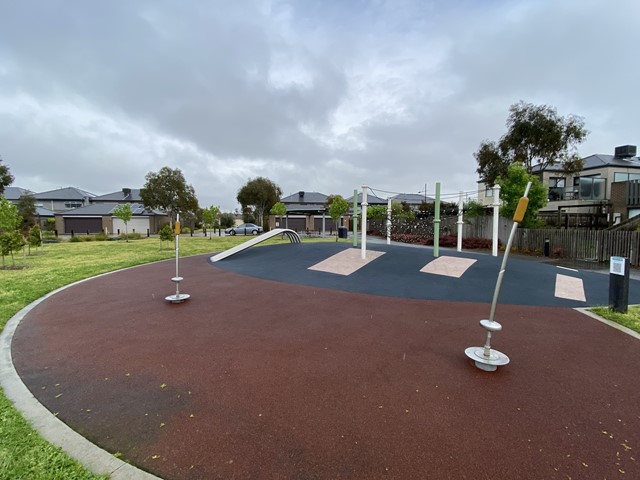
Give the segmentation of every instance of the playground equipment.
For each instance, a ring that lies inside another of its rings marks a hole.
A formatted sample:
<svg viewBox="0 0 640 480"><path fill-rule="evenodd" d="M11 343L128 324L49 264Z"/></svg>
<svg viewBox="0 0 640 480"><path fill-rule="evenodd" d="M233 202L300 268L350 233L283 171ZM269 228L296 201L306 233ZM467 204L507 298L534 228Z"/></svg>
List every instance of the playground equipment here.
<svg viewBox="0 0 640 480"><path fill-rule="evenodd" d="M176 261L176 265L175 276L170 280L175 283L176 287L176 291L175 295L170 295L164 298L168 301L172 303L181 303L190 298L190 294L180 293L179 285L183 278L179 276L179 239L181 228L178 214L176 219L175 228L175 243Z"/></svg>
<svg viewBox="0 0 640 480"><path fill-rule="evenodd" d="M274 237L279 236L277 235L287 236L291 243L301 243L301 239L297 232L290 229L282 228L276 228L251 239L230 249L227 250L210 257L210 262L217 262L235 254L245 250L257 244Z"/></svg>
<svg viewBox="0 0 640 480"><path fill-rule="evenodd" d="M519 224L523 219L528 205L528 194L532 182L528 182L523 196L519 202L513 217L514 222L505 251L495 288L489 318L480 321L480 325L487 330L487 334L484 347L470 347L465 350L465 354L471 359L475 361L475 366L481 370L490 371L496 371L497 367L508 364L510 360L508 356L501 352L491 348L491 339L492 333L502 330L502 325L494 320L495 311L500 290L514 236Z"/></svg>

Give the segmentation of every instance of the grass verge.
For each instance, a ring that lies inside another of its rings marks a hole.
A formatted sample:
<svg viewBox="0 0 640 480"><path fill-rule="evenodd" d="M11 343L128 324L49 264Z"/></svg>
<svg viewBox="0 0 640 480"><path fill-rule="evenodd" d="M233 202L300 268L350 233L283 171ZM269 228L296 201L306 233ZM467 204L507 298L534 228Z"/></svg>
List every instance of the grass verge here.
<svg viewBox="0 0 640 480"><path fill-rule="evenodd" d="M68 284L99 274L123 268L176 257L173 242L161 242L156 237L126 242L91 242L47 244L26 258L26 268L14 270L0 270L0 331L4 328L8 320L25 306L49 292ZM58 448L45 441L22 417L2 392L0 398L0 479L25 480L88 480L103 479L108 477L94 475ZM180 236L180 256L210 253L228 249L245 241L246 237L200 237ZM285 243L289 240L269 239L263 244Z"/></svg>
<svg viewBox="0 0 640 480"><path fill-rule="evenodd" d="M615 312L606 307L595 307L591 309L592 312L608 320L615 322L640 334L640 305L630 306L627 313L621 313Z"/></svg>

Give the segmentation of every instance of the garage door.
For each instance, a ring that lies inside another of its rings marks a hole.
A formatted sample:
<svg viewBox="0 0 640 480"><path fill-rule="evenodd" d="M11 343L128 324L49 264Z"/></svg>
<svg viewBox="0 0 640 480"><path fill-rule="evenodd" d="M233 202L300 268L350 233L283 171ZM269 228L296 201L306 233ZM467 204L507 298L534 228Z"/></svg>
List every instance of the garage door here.
<svg viewBox="0 0 640 480"><path fill-rule="evenodd" d="M304 232L306 229L306 218L295 218L289 217L288 219L284 218L281 227L289 226L287 227L297 232Z"/></svg>
<svg viewBox="0 0 640 480"><path fill-rule="evenodd" d="M84 234L88 233L93 234L102 232L102 218L100 217L87 218L69 217L64 217L65 230L65 234Z"/></svg>

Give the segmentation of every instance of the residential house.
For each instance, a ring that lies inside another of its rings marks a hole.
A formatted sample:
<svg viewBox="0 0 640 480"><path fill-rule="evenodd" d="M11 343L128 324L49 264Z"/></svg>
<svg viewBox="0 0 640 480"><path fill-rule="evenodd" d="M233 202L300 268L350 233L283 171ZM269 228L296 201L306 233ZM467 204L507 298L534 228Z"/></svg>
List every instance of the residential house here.
<svg viewBox="0 0 640 480"><path fill-rule="evenodd" d="M614 154L595 154L583 158L583 169L579 172L570 174L563 171L559 164L542 169L539 165L533 167L533 172L548 189L548 204L539 211L539 215L549 223L555 223L559 225L603 226L622 216L622 212L613 212L612 195L614 183L640 180L640 160L636 155L636 145L626 145L615 148ZM492 186L487 186L480 180L478 190L479 201L485 205L490 205L494 203ZM574 224L570 218L575 218Z"/></svg>
<svg viewBox="0 0 640 480"><path fill-rule="evenodd" d="M316 231L321 232L332 229L332 221L327 212L325 204L328 196L318 192L312 192L301 191L281 198L280 201L286 206L287 210L286 216L283 220L284 225L279 225L280 220L271 215L270 220L270 227L275 228L276 226L285 227L299 232Z"/></svg>
<svg viewBox="0 0 640 480"><path fill-rule="evenodd" d="M20 197L27 195L35 196L35 193L29 190L19 187L13 187L5 187L4 195L6 199L17 205L19 201ZM54 218L54 213L52 210L36 205L36 219L41 229L46 229L48 226L47 221Z"/></svg>
<svg viewBox="0 0 640 480"><path fill-rule="evenodd" d="M418 210L420 206L424 203L434 203L435 199L426 195L416 194L398 194L392 197L392 201L395 202L405 203L409 205L412 210Z"/></svg>
<svg viewBox="0 0 640 480"><path fill-rule="evenodd" d="M60 212L89 205L91 198L96 196L92 193L88 192L75 187L66 187L49 191L34 194L36 201L36 205L43 207L55 212Z"/></svg>
<svg viewBox="0 0 640 480"><path fill-rule="evenodd" d="M56 224L56 229L59 233L70 234L93 234L98 233L117 234L126 232L124 222L113 215L113 211L118 204L110 203L97 203L61 212L56 212L55 216ZM163 225L168 222L168 218L164 212L146 209L144 205L133 203L131 207L133 215L127 226L128 233L139 233L143 235L156 234Z"/></svg>

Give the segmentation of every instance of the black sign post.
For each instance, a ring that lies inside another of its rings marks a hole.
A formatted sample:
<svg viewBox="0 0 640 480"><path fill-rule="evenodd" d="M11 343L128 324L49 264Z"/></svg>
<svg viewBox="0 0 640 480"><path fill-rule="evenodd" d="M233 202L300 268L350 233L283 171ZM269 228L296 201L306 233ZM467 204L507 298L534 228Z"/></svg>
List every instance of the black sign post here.
<svg viewBox="0 0 640 480"><path fill-rule="evenodd" d="M610 262L609 302L609 308L616 312L623 313L627 313L628 307L629 279L630 273L629 258L625 257L611 257Z"/></svg>

